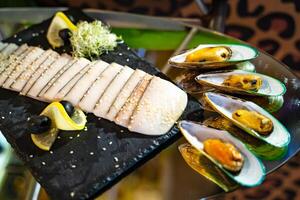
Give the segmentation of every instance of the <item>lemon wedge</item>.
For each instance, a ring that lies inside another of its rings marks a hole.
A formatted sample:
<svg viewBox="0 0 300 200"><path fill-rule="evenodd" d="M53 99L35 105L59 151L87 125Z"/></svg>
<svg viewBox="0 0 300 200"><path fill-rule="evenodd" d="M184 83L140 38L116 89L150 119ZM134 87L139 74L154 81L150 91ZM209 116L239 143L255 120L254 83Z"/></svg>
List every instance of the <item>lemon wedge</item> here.
<svg viewBox="0 0 300 200"><path fill-rule="evenodd" d="M53 127L48 131L44 133L40 134L31 134L31 137L34 144L39 148L46 151L49 151L51 147L55 141L57 137L59 130L57 128Z"/></svg>
<svg viewBox="0 0 300 200"><path fill-rule="evenodd" d="M80 130L84 129L86 122L86 117L84 113L84 112L79 109L75 108L74 111L73 115L70 117L65 110L63 106L63 105L58 102L53 102L45 108L41 114L46 116L50 118L55 127L61 130L68 130L66 131L75 130Z"/></svg>
<svg viewBox="0 0 300 200"><path fill-rule="evenodd" d="M47 35L47 39L50 44L53 48L60 47L64 45L64 41L62 39L59 35L59 31L63 29L68 29L72 31L77 29L76 25L73 24L66 15L62 12L57 12L52 20L52 21L48 29Z"/></svg>
<svg viewBox="0 0 300 200"><path fill-rule="evenodd" d="M54 102L50 104L42 111L43 112L39 115L43 115L49 117L51 120L51 126L50 130L44 133L40 134L31 134L31 137L34 144L41 149L47 151L49 151L51 147L55 141L57 137L59 130L68 130L66 131L75 130L83 130L87 121L84 112L79 109L75 108L73 113L71 117L68 115L64 108L62 104L58 102Z"/></svg>

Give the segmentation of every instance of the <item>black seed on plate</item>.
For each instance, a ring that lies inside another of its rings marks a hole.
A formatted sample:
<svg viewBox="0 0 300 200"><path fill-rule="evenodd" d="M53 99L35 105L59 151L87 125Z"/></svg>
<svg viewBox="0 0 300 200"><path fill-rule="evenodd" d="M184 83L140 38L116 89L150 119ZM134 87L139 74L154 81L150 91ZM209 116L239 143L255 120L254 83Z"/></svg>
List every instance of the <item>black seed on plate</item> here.
<svg viewBox="0 0 300 200"><path fill-rule="evenodd" d="M39 134L43 133L47 131L51 128L51 119L46 116L41 115L39 116L34 116L29 119L27 123L28 123L28 131L33 134Z"/></svg>
<svg viewBox="0 0 300 200"><path fill-rule="evenodd" d="M69 116L72 116L74 112L74 107L70 102L66 101L60 101L60 102L63 106L65 110Z"/></svg>

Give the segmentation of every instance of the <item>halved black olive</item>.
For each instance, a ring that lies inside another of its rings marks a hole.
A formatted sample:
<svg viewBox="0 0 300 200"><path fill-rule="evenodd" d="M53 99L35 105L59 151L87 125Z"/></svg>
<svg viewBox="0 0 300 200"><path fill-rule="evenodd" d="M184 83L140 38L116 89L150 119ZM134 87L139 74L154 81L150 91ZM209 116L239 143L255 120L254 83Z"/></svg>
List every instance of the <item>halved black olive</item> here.
<svg viewBox="0 0 300 200"><path fill-rule="evenodd" d="M47 131L51 128L51 119L49 117L42 115L38 116L32 116L28 121L28 131L32 134L41 134Z"/></svg>
<svg viewBox="0 0 300 200"><path fill-rule="evenodd" d="M63 106L65 110L70 117L73 115L74 111L74 107L70 102L66 101L60 101L60 102Z"/></svg>
<svg viewBox="0 0 300 200"><path fill-rule="evenodd" d="M70 43L70 39L69 41L71 35L71 31L68 29L63 29L59 31L59 35L62 40L63 40L65 44L69 44Z"/></svg>

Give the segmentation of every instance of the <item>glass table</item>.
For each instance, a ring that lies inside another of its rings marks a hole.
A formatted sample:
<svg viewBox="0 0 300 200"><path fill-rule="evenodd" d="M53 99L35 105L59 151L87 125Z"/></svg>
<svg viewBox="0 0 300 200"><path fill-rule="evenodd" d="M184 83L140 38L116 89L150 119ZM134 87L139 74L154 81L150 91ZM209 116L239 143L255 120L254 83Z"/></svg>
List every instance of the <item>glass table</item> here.
<svg viewBox="0 0 300 200"><path fill-rule="evenodd" d="M170 67L167 63L168 58L173 55L177 54L185 49L194 47L198 44L203 43L242 43L242 42L214 31L201 27L201 21L197 19L182 19L153 17L124 13L87 9L86 8L85 12L92 17L103 20L111 26L112 31L121 36L130 47L134 48L139 55L155 65L172 79L174 79L184 71ZM182 138L176 142L154 158L122 180L109 190L99 197L99 199L191 199L207 198L217 195L224 194L222 189L198 174L187 165L181 156L177 148L179 144L187 142ZM291 117L283 122L289 129L292 134L292 141L285 157L277 161L264 162L269 173L283 164L291 157L298 152L300 145L300 131L297 126L300 122L300 116L297 115L297 110L300 114L300 102L299 98L300 86L300 81L292 72L281 63L265 53L261 53L259 57L252 62L257 66L257 71L263 73L273 76L283 81L288 86L288 91L285 96L286 100L284 107L280 111L275 114L279 119L284 119L290 109L295 109L294 119ZM16 157L13 151L0 135L0 199L48 199L46 194L35 181L28 171ZM0 11L0 23L1 39L11 36L17 31L48 18L59 10L65 10L65 8L2 8Z"/></svg>

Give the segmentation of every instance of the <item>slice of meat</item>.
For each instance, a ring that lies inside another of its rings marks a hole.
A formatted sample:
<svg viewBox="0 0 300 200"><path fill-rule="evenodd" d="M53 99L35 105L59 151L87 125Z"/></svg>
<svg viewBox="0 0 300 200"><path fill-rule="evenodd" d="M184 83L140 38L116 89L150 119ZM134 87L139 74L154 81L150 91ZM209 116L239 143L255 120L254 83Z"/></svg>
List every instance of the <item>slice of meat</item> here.
<svg viewBox="0 0 300 200"><path fill-rule="evenodd" d="M48 57L54 52L51 50L45 50L42 55L33 63L24 71L19 75L15 81L10 87L13 90L17 91L21 91L25 85L27 81L31 78L32 74L41 66L43 62L45 62Z"/></svg>
<svg viewBox="0 0 300 200"><path fill-rule="evenodd" d="M16 49L16 50L11 53L13 55L18 56L22 54L24 52L29 48L27 44L23 44Z"/></svg>
<svg viewBox="0 0 300 200"><path fill-rule="evenodd" d="M77 59L72 59L74 60L70 61L67 65L63 66L47 84L41 91L39 94L39 96L43 97L43 96L48 89L54 84L55 86L55 83L57 80L63 73L77 62Z"/></svg>
<svg viewBox="0 0 300 200"><path fill-rule="evenodd" d="M33 47L33 50L23 59L22 63L20 63L13 68L3 84L2 87L9 89L12 83L14 83L19 75L24 71L28 69L35 61L36 60L41 56L44 51L44 50L38 47Z"/></svg>
<svg viewBox="0 0 300 200"><path fill-rule="evenodd" d="M35 98L38 98L38 96L41 91L47 84L59 71L61 69L66 65L71 62L73 61L71 57L70 56L65 54L65 55L60 56L55 62L51 64L47 70L43 73L41 75L36 81L28 92L27 95L27 96Z"/></svg>
<svg viewBox="0 0 300 200"><path fill-rule="evenodd" d="M115 123L116 123L119 125L126 127L128 127L130 119L142 96L148 85L153 76L146 74L143 78L130 96L125 103L118 113L115 119Z"/></svg>
<svg viewBox="0 0 300 200"><path fill-rule="evenodd" d="M141 99L131 118L130 123L128 127L130 131L136 132L148 135L160 135L164 134L170 130L174 124L182 114L187 104L187 94L179 88L170 82L162 79L158 77L154 77L151 81Z"/></svg>
<svg viewBox="0 0 300 200"><path fill-rule="evenodd" d="M115 99L130 77L133 74L134 70L127 66L125 66L121 71L114 79L111 83L107 88L102 96L98 102L96 108L95 106L94 112L93 112L96 116L105 118L106 115L110 107L113 103Z"/></svg>
<svg viewBox="0 0 300 200"><path fill-rule="evenodd" d="M24 53L28 48L27 44L24 44L20 46L14 51L9 54L6 54L0 53L0 73L1 75L2 71L6 69L11 63L17 62L23 57L19 56Z"/></svg>
<svg viewBox="0 0 300 200"><path fill-rule="evenodd" d="M88 67L88 66L90 63L90 61L84 58L79 58L76 62L63 73L53 84L45 93L43 96L44 99L50 100L54 99L55 95L78 73L84 68Z"/></svg>
<svg viewBox="0 0 300 200"><path fill-rule="evenodd" d="M110 107L105 117L107 119L111 121L113 121L115 118L117 114L125 103L128 98L129 98L131 94L138 84L146 74L146 73L138 69L136 69L124 86L116 98L113 103Z"/></svg>
<svg viewBox="0 0 300 200"><path fill-rule="evenodd" d="M97 78L109 65L109 64L103 61L97 61L93 63L92 63L89 70L85 73L71 89L65 97L64 100L71 102L73 105L77 105L83 96L87 91L92 84Z"/></svg>
<svg viewBox="0 0 300 200"><path fill-rule="evenodd" d="M25 58L26 60L26 58L33 50L33 48L31 47L29 48L16 59L15 60L12 56L9 60L9 63L5 69L0 73L0 86L2 86L5 81L10 74L16 66L17 66L22 63Z"/></svg>
<svg viewBox="0 0 300 200"><path fill-rule="evenodd" d="M36 82L49 67L50 69L50 65L51 65L59 58L59 54L53 51L52 51L50 56L42 63L36 71L32 74L23 88L20 94L22 95L26 95L28 92Z"/></svg>
<svg viewBox="0 0 300 200"><path fill-rule="evenodd" d="M4 43L0 42L0 54L3 48L4 49L8 44L9 43Z"/></svg>
<svg viewBox="0 0 300 200"><path fill-rule="evenodd" d="M98 76L95 81L83 96L83 97L79 103L80 104L78 104L80 108L87 112L92 112L94 109L96 104L104 92L105 90L114 78L120 71L123 67L120 65L115 63L111 63L105 70L105 71Z"/></svg>
<svg viewBox="0 0 300 200"><path fill-rule="evenodd" d="M55 96L54 99L55 100L59 101L62 100L65 96L72 88L80 79L88 70L89 68L87 67L85 68L74 76Z"/></svg>
<svg viewBox="0 0 300 200"><path fill-rule="evenodd" d="M9 43L8 45L4 47L1 51L2 54L7 55L11 54L13 52L17 49L18 49L18 45L17 45L13 43Z"/></svg>

